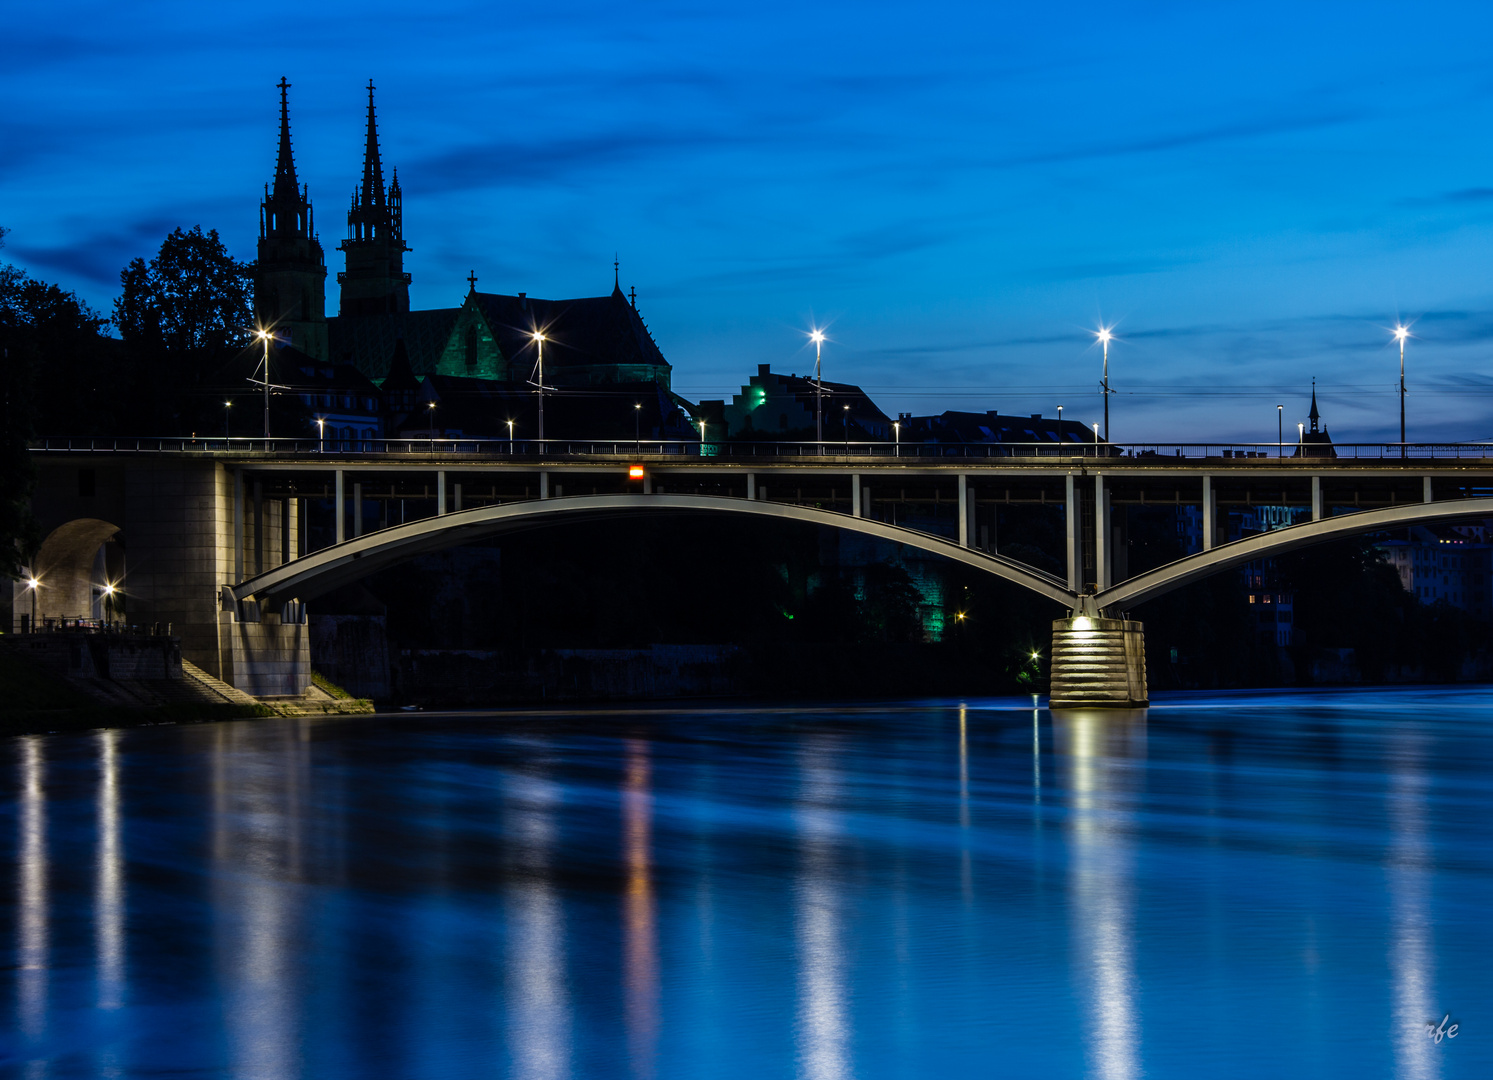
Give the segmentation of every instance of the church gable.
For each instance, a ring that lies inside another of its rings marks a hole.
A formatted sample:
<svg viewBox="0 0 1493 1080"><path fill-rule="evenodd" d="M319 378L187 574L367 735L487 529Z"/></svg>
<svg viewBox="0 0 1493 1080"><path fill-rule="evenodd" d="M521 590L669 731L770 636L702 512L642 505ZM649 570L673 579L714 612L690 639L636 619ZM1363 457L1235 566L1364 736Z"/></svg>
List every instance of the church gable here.
<svg viewBox="0 0 1493 1080"><path fill-rule="evenodd" d="M508 364L487 320L476 301L473 294L469 294L460 311L436 367L436 372L441 375L471 377L503 381L509 378Z"/></svg>

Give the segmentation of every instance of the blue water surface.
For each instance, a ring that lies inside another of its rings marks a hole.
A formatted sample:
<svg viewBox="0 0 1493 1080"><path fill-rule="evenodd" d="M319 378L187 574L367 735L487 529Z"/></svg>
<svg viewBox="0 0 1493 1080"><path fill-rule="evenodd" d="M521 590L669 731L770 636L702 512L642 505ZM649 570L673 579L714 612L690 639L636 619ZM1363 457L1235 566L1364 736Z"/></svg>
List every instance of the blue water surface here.
<svg viewBox="0 0 1493 1080"><path fill-rule="evenodd" d="M0 1073L28 1077L728 1078L1033 1077L1493 1077L1493 691L1457 689L1174 696L1136 714L1051 714L1018 699L803 708L642 709L271 720L0 740L4 976L0 980Z"/></svg>

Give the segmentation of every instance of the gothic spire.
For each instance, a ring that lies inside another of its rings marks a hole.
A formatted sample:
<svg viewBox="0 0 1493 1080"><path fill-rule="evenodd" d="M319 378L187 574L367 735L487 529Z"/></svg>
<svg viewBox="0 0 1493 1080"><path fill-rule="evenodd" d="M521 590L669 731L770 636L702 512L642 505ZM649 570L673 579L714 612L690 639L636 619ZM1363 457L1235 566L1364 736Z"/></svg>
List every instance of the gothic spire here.
<svg viewBox="0 0 1493 1080"><path fill-rule="evenodd" d="M290 85L283 76L278 85L280 92L280 125L278 153L273 185L273 196L276 202L296 202L300 193L294 165L288 116L288 89Z"/></svg>
<svg viewBox="0 0 1493 1080"><path fill-rule="evenodd" d="M1311 406L1308 418L1311 425L1310 430L1313 432L1318 432L1320 416L1318 409L1315 390L1315 380L1313 377L1312 386L1312 395Z"/></svg>
<svg viewBox="0 0 1493 1080"><path fill-rule="evenodd" d="M378 142L374 97L374 85L371 78L368 85L368 105L367 130L363 179L362 201L366 204L379 205L384 202L384 189L381 160Z"/></svg>

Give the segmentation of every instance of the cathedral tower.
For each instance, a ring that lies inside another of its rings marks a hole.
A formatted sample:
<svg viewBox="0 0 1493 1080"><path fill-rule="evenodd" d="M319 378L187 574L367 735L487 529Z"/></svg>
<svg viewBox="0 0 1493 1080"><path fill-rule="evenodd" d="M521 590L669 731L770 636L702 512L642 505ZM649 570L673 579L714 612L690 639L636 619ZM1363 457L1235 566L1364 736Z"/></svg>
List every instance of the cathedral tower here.
<svg viewBox="0 0 1493 1080"><path fill-rule="evenodd" d="M346 254L346 271L337 275L341 290L340 316L408 312L410 275L403 272L402 257L407 248L402 241L402 199L396 168L390 187L385 191L378 141L373 94L374 86L370 80L363 182L354 195L348 218L348 238L339 246Z"/></svg>
<svg viewBox="0 0 1493 1080"><path fill-rule="evenodd" d="M281 97L279 146L273 185L266 185L262 203L255 280L255 312L262 325L275 327L292 346L320 360L329 360L328 330L325 313L325 280L327 273L323 250L316 236L308 190L298 185L291 147L287 92L290 85L283 77L278 85Z"/></svg>

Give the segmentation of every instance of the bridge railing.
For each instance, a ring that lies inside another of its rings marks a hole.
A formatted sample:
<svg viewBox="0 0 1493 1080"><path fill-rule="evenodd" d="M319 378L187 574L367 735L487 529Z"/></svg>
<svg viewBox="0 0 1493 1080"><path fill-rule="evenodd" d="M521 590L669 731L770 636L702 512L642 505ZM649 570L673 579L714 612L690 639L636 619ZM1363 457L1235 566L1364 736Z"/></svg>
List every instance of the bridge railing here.
<svg viewBox="0 0 1493 1080"><path fill-rule="evenodd" d="M48 437L32 442L32 449L47 452L303 456L320 454L342 458L431 458L468 457L507 461L573 459L699 458L738 461L771 459L874 460L900 459L921 460L1023 458L1135 460L1252 461L1261 464L1331 459L1370 460L1484 459L1493 457L1493 443L1338 443L1333 445L1258 443L1093 443L1067 442L939 443L830 441L826 442L650 440L518 440L485 438L395 439L100 437Z"/></svg>

